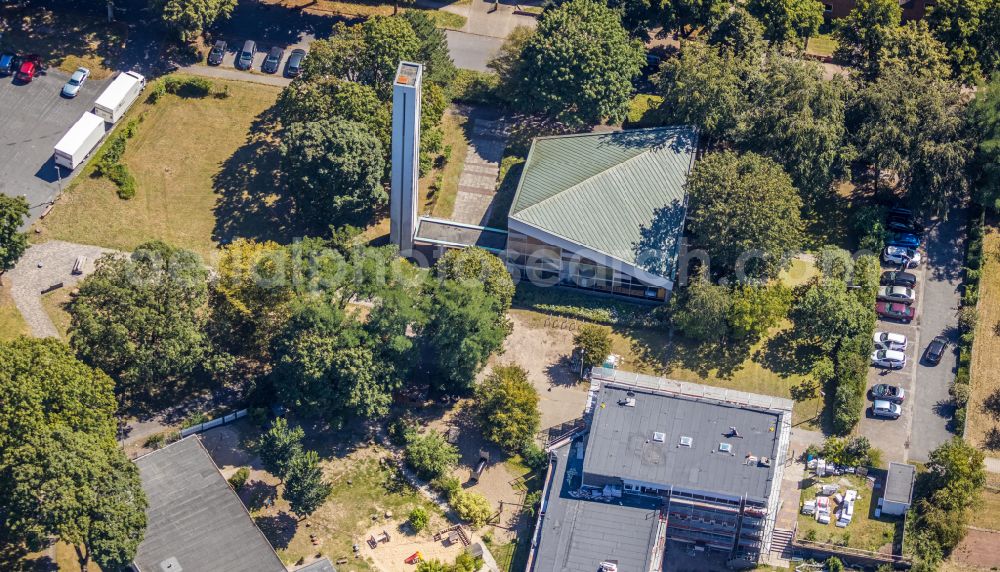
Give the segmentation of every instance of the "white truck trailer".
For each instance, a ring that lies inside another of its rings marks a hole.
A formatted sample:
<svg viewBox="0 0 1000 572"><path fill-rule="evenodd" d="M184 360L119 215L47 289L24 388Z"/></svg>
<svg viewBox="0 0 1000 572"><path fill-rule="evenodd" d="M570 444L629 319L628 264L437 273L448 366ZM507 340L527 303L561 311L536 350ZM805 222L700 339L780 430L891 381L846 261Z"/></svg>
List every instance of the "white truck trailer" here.
<svg viewBox="0 0 1000 572"><path fill-rule="evenodd" d="M132 71L120 73L96 100L94 109L94 113L109 123L114 124L125 114L144 88L146 83L144 76Z"/></svg>
<svg viewBox="0 0 1000 572"><path fill-rule="evenodd" d="M67 168L71 170L82 164L95 148L105 135L105 120L90 112L86 112L57 143L54 148L54 159L56 164Z"/></svg>

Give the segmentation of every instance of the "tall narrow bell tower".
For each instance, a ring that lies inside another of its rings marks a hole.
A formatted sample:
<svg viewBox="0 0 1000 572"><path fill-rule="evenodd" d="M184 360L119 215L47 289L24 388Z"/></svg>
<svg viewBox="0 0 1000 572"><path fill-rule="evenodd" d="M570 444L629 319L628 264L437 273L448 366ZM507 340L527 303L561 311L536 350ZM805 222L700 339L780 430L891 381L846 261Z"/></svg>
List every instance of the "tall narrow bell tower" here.
<svg viewBox="0 0 1000 572"><path fill-rule="evenodd" d="M390 221L390 241L398 246L404 257L412 251L417 222L419 170L422 64L403 61L398 65L393 88L391 163Z"/></svg>

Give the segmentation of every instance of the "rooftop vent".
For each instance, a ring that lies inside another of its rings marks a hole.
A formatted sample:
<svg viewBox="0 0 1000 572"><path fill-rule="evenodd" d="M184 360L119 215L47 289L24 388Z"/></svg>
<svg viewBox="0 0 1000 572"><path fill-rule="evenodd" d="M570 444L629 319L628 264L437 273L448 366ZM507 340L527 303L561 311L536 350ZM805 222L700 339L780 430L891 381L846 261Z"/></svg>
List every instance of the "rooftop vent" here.
<svg viewBox="0 0 1000 572"><path fill-rule="evenodd" d="M665 442L665 433L661 432L654 432L653 435L653 441L663 443L661 442Z"/></svg>
<svg viewBox="0 0 1000 572"><path fill-rule="evenodd" d="M719 451L725 453L731 453L732 451L732 445L728 443L722 442L719 445Z"/></svg>
<svg viewBox="0 0 1000 572"><path fill-rule="evenodd" d="M693 444L693 438L689 436L681 436L679 440L679 445L685 447L691 447Z"/></svg>
<svg viewBox="0 0 1000 572"><path fill-rule="evenodd" d="M619 400L618 404L624 406L629 407L635 407L636 405L636 401L634 397L628 397L622 400Z"/></svg>
<svg viewBox="0 0 1000 572"><path fill-rule="evenodd" d="M160 563L159 566L162 572L182 572L182 568L179 562L176 557L170 557Z"/></svg>

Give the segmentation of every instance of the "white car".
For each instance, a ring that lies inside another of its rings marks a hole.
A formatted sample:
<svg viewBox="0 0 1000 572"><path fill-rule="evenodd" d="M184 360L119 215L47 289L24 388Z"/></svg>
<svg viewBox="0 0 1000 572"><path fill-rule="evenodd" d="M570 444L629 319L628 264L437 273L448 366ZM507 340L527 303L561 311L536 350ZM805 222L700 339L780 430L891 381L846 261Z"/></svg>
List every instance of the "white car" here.
<svg viewBox="0 0 1000 572"><path fill-rule="evenodd" d="M61 93L64 97L71 98L76 97L84 83L89 78L90 70L84 67L79 67L72 75L68 82L64 86Z"/></svg>
<svg viewBox="0 0 1000 572"><path fill-rule="evenodd" d="M900 405L882 400L877 400L873 402L872 410L872 414L877 417L883 417L893 419L899 419L902 410Z"/></svg>
<svg viewBox="0 0 1000 572"><path fill-rule="evenodd" d="M879 331L874 334L874 344L877 349L905 351L908 346L908 339L905 335L896 333L884 332Z"/></svg>
<svg viewBox="0 0 1000 572"><path fill-rule="evenodd" d="M915 300L915 295L913 289L903 286L880 286L877 295L877 299L882 301L897 302L905 304L912 304Z"/></svg>
<svg viewBox="0 0 1000 572"><path fill-rule="evenodd" d="M905 264L910 268L918 266L921 262L921 257L920 253L913 249L899 246L887 246L883 252L882 256L882 260L887 263L901 265Z"/></svg>
<svg viewBox="0 0 1000 572"><path fill-rule="evenodd" d="M906 357L903 352L896 350L886 350L880 349L872 352L871 357L872 366L893 369L900 369L906 366Z"/></svg>

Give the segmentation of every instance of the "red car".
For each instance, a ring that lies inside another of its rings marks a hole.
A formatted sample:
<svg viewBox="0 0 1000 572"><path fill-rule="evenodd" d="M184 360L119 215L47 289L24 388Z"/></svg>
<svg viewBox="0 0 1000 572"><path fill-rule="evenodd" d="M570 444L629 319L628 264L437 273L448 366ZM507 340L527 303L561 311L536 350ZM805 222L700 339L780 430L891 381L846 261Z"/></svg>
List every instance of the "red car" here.
<svg viewBox="0 0 1000 572"><path fill-rule="evenodd" d="M37 56L27 56L21 63L17 71L14 76L15 80L22 83L27 83L31 82L39 70L40 66L39 60Z"/></svg>
<svg viewBox="0 0 1000 572"><path fill-rule="evenodd" d="M891 302L880 302L876 304L876 312L881 317L907 323L911 322L915 315L915 310L911 307L901 303Z"/></svg>

